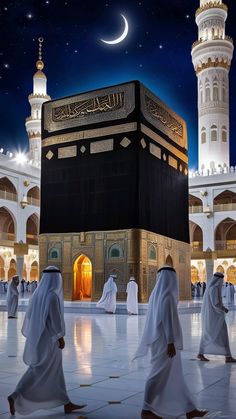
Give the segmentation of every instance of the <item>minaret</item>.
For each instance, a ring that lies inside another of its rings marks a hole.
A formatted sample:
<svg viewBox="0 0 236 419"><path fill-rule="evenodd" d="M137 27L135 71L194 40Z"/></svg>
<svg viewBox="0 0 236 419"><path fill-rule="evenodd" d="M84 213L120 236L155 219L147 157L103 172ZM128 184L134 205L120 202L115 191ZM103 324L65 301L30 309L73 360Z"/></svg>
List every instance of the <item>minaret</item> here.
<svg viewBox="0 0 236 419"><path fill-rule="evenodd" d="M200 0L200 6L196 12L196 22L198 26L198 40L192 45L192 59L194 67L198 80L198 139L199 161L198 165L200 173L213 173L229 166L229 76L229 72L234 48L232 39L225 35L225 24L227 17L228 7L220 0Z"/></svg>
<svg viewBox="0 0 236 419"><path fill-rule="evenodd" d="M29 95L28 99L31 107L31 116L26 119L26 124L25 124L29 140L29 160L32 160L34 164L40 166L41 160L41 114L42 104L47 101L51 99L49 95L47 95L47 80L46 76L43 71L44 65L42 58L42 48L43 38L39 38L39 55L38 60L36 63L37 72L34 74L33 81L33 93Z"/></svg>

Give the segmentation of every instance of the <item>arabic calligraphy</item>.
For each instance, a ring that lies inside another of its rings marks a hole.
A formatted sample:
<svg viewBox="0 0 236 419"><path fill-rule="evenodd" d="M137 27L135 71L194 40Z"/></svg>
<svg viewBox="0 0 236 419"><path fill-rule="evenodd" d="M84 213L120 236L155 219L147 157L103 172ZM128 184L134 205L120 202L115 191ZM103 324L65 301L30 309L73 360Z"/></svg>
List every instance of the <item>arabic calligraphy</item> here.
<svg viewBox="0 0 236 419"><path fill-rule="evenodd" d="M56 107L52 109L52 120L55 122L69 120L77 118L83 118L91 114L97 114L97 113L113 111L122 108L124 105L124 92L117 92L119 93L114 93L103 96L99 96L89 99L67 104L62 106Z"/></svg>
<svg viewBox="0 0 236 419"><path fill-rule="evenodd" d="M174 118L167 110L162 107L156 102L146 95L145 96L145 104L148 111L150 113L152 117L159 120L162 124L180 137L182 138L183 136L183 125Z"/></svg>

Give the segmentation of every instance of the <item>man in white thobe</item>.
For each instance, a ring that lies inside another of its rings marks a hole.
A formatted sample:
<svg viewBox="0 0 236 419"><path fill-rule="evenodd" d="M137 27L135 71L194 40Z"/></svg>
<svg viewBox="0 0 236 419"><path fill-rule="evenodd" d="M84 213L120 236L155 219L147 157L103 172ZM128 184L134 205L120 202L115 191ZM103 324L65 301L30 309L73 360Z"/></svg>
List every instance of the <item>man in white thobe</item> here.
<svg viewBox="0 0 236 419"><path fill-rule="evenodd" d="M101 298L96 305L96 307L106 309L104 310L108 313L112 313L114 314L116 310L116 301L117 287L115 282L114 281L115 276L110 275L107 281L104 285L102 296Z"/></svg>
<svg viewBox="0 0 236 419"><path fill-rule="evenodd" d="M196 417L203 417L208 412L197 410L185 382L183 372L180 353L183 347L183 343L182 332L177 310L178 298L178 283L175 271L171 266L164 266L158 271L156 284L152 292L149 300L146 321L141 341L134 358L142 357L146 355L150 348L151 356L151 371L147 379L145 388L143 409L140 416L144 419L159 419L163 417L170 416L175 418L185 414L188 419Z"/></svg>
<svg viewBox="0 0 236 419"><path fill-rule="evenodd" d="M213 276L207 283L206 291L204 295L201 312L202 329L202 333L199 350L199 353L197 357L200 361L209 361L209 359L204 356L204 353L216 355L224 355L226 363L236 362L236 360L232 357L230 349L227 327L225 319L225 313L228 313L228 309L222 304L222 288L224 275L220 272L216 272Z"/></svg>
<svg viewBox="0 0 236 419"><path fill-rule="evenodd" d="M62 365L62 350L65 345L64 337L65 333L63 289L62 279L59 269L53 266L50 266L43 271L43 275L39 286L31 298L25 317L22 329L22 333L26 338L23 359L24 363L29 367L18 383L13 393L8 398L9 405L11 414L19 413L22 415L28 415L40 409L51 409L64 404L64 413L70 413L75 410L83 408L85 405L81 406L71 403L68 395L66 389Z"/></svg>
<svg viewBox="0 0 236 419"><path fill-rule="evenodd" d="M126 291L127 295L127 310L128 314L132 314L137 315L138 313L138 286L133 276L131 276L129 282L128 282Z"/></svg>
<svg viewBox="0 0 236 419"><path fill-rule="evenodd" d="M7 305L8 317L9 319L16 318L17 318L18 301L19 297L19 292L17 287L19 284L19 276L15 275L16 276L13 276L11 281L9 285L8 284L7 295Z"/></svg>

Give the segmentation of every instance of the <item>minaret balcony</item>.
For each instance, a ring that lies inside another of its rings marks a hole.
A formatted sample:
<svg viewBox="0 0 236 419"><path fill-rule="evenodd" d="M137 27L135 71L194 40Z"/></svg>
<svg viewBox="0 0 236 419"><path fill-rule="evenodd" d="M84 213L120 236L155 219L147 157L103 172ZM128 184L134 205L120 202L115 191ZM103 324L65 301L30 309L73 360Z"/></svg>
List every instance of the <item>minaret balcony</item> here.
<svg viewBox="0 0 236 419"><path fill-rule="evenodd" d="M199 45L204 44L209 42L220 41L226 41L234 45L234 42L232 37L226 35L224 38L215 36L213 38L205 40L201 39L200 39L196 41L192 44L192 50Z"/></svg>
<svg viewBox="0 0 236 419"><path fill-rule="evenodd" d="M33 94L33 93L29 95L28 98L29 102L32 99L44 99L46 101L51 100L51 97L49 95L45 94Z"/></svg>
<svg viewBox="0 0 236 419"><path fill-rule="evenodd" d="M212 9L221 9L225 11L226 13L228 12L228 8L227 5L216 0L216 1L207 3L204 5L198 8L195 15L196 17L203 12Z"/></svg>

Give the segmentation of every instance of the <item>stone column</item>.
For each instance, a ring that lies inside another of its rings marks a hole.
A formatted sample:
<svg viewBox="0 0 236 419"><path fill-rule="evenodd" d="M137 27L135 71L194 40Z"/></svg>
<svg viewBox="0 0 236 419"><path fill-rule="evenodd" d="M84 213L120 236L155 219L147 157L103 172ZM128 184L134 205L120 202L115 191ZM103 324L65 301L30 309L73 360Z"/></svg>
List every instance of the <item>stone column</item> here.
<svg viewBox="0 0 236 419"><path fill-rule="evenodd" d="M23 270L24 260L24 256L16 256L16 271L18 272L16 272L20 279L20 281L23 277Z"/></svg>

